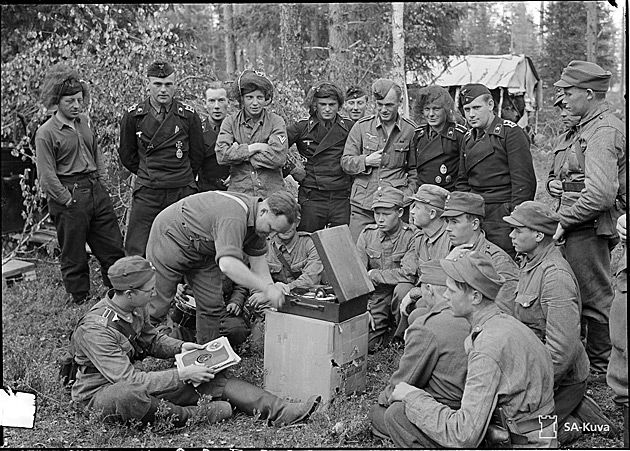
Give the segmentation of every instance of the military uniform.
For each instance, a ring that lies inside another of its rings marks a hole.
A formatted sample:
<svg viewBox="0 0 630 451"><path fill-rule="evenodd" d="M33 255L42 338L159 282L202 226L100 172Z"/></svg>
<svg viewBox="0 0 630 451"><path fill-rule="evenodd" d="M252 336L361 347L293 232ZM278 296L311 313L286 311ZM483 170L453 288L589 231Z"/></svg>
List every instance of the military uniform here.
<svg viewBox="0 0 630 451"><path fill-rule="evenodd" d="M526 200L533 200L536 190L536 182L529 142L525 133L519 126L510 121L495 117L485 132L483 130L473 129L466 133L464 150L461 154L458 180L455 187L456 191L469 191L482 195L485 202L486 213L484 224L488 239L499 246L513 258L515 254L509 238L510 228L502 221L502 217L509 214L515 206Z"/></svg>
<svg viewBox="0 0 630 451"><path fill-rule="evenodd" d="M201 121L194 109L174 99L165 119L161 122L156 118L149 97L143 103L134 105L128 108L121 121L119 156L123 165L131 172L137 175L125 241L125 247L127 255L144 255L148 236L154 219L158 213L168 206L182 198L198 191L195 178L204 157L204 148Z"/></svg>
<svg viewBox="0 0 630 451"><path fill-rule="evenodd" d="M281 282L288 285L288 289L299 288L309 288L319 284L323 270L323 266L309 233L297 231L289 243L285 244L276 235L270 240L269 247L266 257L271 275L274 282Z"/></svg>
<svg viewBox="0 0 630 451"><path fill-rule="evenodd" d="M335 226L349 223L350 215L350 205L349 201L352 178L342 170L340 162L348 134L354 124L352 120L338 113L329 131L315 114L288 127L287 131L289 148L295 143L299 153L306 159L305 168L305 177L300 183L298 194L298 200L301 207L302 218L299 227L301 231L313 232L322 229L328 225Z"/></svg>
<svg viewBox="0 0 630 451"><path fill-rule="evenodd" d="M454 188L457 179L461 154L464 148L464 136L467 132L466 128L459 124L446 122L443 129L439 132L435 132L427 123L417 128L414 140L414 146L416 150L417 172L417 186L424 184L433 184L444 188L450 191Z"/></svg>
<svg viewBox="0 0 630 451"><path fill-rule="evenodd" d="M226 183L229 176L229 168L218 164L215 151L215 147L218 136L220 125L215 125L207 118L202 121L202 126L205 156L198 174L198 184L200 192L212 190L227 190L227 185Z"/></svg>

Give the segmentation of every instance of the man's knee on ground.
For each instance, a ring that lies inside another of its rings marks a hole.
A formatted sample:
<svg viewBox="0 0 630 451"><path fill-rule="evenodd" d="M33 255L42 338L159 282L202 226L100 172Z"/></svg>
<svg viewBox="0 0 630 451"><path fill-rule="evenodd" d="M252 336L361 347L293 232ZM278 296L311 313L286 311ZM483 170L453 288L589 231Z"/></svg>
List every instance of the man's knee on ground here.
<svg viewBox="0 0 630 451"><path fill-rule="evenodd" d="M145 388L140 384L119 382L107 387L96 394L90 402L89 407L96 412L103 419L120 420L124 421L143 418L151 406L151 400Z"/></svg>

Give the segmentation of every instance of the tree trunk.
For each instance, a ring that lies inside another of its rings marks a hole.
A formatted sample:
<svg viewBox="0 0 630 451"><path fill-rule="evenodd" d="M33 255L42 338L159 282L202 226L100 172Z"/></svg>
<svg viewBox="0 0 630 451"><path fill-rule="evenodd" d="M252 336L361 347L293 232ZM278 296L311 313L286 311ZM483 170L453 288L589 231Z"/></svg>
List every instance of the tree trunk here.
<svg viewBox="0 0 630 451"><path fill-rule="evenodd" d="M587 13L586 42L586 60L592 62L596 62L597 36L598 29L597 6L597 2L592 1L585 2Z"/></svg>
<svg viewBox="0 0 630 451"><path fill-rule="evenodd" d="M224 4L222 5L224 25L223 26L225 49L226 72L226 76L228 79L234 76L237 70L236 65L236 50L235 39L233 31L234 30L233 17L233 4Z"/></svg>
<svg viewBox="0 0 630 451"><path fill-rule="evenodd" d="M300 81L303 79L302 72L302 39L299 16L296 4L292 3L282 3L280 8L281 56L282 77L283 81L287 82L291 80L296 80Z"/></svg>
<svg viewBox="0 0 630 451"><path fill-rule="evenodd" d="M347 50L349 43L347 24L344 11L344 4L340 3L329 3L329 64L328 79L337 83L342 89L347 86L349 70L349 55Z"/></svg>
<svg viewBox="0 0 630 451"><path fill-rule="evenodd" d="M402 88L403 94L402 112L403 116L409 118L409 106L406 82L405 65L405 46L404 23L404 2L392 2L393 13L392 16L392 35L393 39L392 66L392 79Z"/></svg>

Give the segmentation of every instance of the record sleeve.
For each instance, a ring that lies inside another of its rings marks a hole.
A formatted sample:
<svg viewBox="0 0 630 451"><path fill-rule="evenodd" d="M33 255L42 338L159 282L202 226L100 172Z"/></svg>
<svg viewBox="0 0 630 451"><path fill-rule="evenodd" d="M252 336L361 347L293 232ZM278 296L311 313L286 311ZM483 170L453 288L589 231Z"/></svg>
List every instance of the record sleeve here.
<svg viewBox="0 0 630 451"><path fill-rule="evenodd" d="M204 365L218 372L234 365L240 363L241 359L233 350L227 338L222 336L205 344L204 349L197 349L181 353L175 355L176 364L178 369L193 365Z"/></svg>

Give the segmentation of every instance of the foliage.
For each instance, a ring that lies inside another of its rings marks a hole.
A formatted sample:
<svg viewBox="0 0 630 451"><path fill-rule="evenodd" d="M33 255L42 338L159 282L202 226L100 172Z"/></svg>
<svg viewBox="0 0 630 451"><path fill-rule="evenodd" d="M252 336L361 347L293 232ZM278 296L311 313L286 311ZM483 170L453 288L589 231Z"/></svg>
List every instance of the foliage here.
<svg viewBox="0 0 630 451"><path fill-rule="evenodd" d="M464 54L488 55L506 54L510 53L510 39L511 33L510 28L511 24L509 18L505 15L500 14L497 5L489 2L476 2L467 4L465 14L460 23L458 29L455 34L456 41L462 43Z"/></svg>

